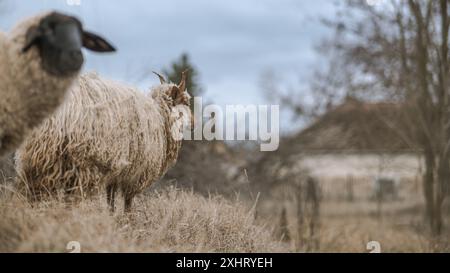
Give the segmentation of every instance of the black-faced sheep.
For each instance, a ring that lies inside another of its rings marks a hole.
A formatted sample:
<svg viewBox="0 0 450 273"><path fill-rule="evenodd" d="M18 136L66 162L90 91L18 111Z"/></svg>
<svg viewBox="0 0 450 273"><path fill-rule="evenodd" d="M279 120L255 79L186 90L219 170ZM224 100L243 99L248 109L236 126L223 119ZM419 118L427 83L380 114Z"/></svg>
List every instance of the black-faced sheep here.
<svg viewBox="0 0 450 273"><path fill-rule="evenodd" d="M135 88L100 78L95 74L82 75L70 91L66 100L56 113L35 130L17 152L16 159L19 187L27 192L32 199L36 200L63 192L68 196L87 197L101 190L106 190L109 207L113 210L116 192L120 189L124 197L124 210L130 211L133 197L152 183L161 178L176 161L181 144L183 129L189 127L192 119L189 103L190 97L185 88L185 73L179 85L168 83L161 77L162 84L153 88L147 96Z"/></svg>
<svg viewBox="0 0 450 273"><path fill-rule="evenodd" d="M0 32L0 157L18 148L30 131L37 126L60 105L68 89L77 77L84 61L81 49L83 47L99 52L115 51L113 47L102 38L94 34L84 31L82 25L79 20L73 17L54 12L39 15L23 21L13 28L11 32L7 34Z"/></svg>

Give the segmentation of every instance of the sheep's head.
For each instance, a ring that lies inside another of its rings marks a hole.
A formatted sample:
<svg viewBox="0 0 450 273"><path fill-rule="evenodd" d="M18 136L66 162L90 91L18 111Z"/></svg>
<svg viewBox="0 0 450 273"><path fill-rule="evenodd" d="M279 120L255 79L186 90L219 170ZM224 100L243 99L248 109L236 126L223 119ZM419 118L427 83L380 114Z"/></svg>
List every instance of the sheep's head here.
<svg viewBox="0 0 450 273"><path fill-rule="evenodd" d="M191 97L188 93L186 88L186 84L187 76L188 71L187 70L183 72L182 71L182 76L181 80L179 84L167 83L166 79L161 75L155 72L152 72L157 75L160 81L161 85L165 86L164 91L165 95L169 98L171 99L171 103L170 103L172 107L180 105L189 106L190 106L190 101Z"/></svg>
<svg viewBox="0 0 450 273"><path fill-rule="evenodd" d="M38 50L43 69L48 73L55 76L70 76L78 73L81 68L84 61L83 55L81 49L84 47L90 50L98 52L108 52L115 51L114 47L101 37L88 31L83 30L82 24L77 18L56 12L53 12L42 17L37 24L29 26L27 30L22 51L25 54L34 47Z"/></svg>
<svg viewBox="0 0 450 273"><path fill-rule="evenodd" d="M194 119L191 112L190 107L190 103L191 97L187 91L186 87L187 71L183 71L181 80L179 84L168 83L163 76L155 72L154 73L159 77L161 84L161 90L164 94L167 99L167 103L169 107L171 112L172 126L172 134L175 139L181 140L182 133L186 129L192 130L194 127Z"/></svg>

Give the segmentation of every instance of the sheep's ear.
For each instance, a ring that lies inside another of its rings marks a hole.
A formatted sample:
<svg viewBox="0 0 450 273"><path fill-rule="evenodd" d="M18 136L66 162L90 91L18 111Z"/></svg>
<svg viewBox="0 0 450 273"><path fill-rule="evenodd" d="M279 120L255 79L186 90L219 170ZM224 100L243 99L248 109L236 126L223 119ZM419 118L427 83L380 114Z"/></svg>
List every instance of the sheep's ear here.
<svg viewBox="0 0 450 273"><path fill-rule="evenodd" d="M160 74L156 72L153 71L154 74L158 76L159 79L161 84L165 84L166 82L165 78Z"/></svg>
<svg viewBox="0 0 450 273"><path fill-rule="evenodd" d="M184 92L186 89L186 82L187 78L188 70L186 70L182 72L182 77L180 82L178 86L179 90L182 92Z"/></svg>
<svg viewBox="0 0 450 273"><path fill-rule="evenodd" d="M169 96L173 99L175 105L176 105L182 104L189 105L189 96L186 96L185 91L186 93L186 86L187 74L188 70L186 70L182 72L181 82L177 85L173 85L169 92Z"/></svg>
<svg viewBox="0 0 450 273"><path fill-rule="evenodd" d="M190 106L190 96L188 95L186 95L185 91L182 91L179 87L174 85L171 89L169 94L172 99L174 103L174 105L181 105L181 104Z"/></svg>
<svg viewBox="0 0 450 273"><path fill-rule="evenodd" d="M106 40L99 36L93 33L85 31L83 31L83 36L82 38L83 46L88 49L97 52L113 52L117 50L109 43Z"/></svg>
<svg viewBox="0 0 450 273"><path fill-rule="evenodd" d="M26 52L33 46L38 42L42 35L42 34L39 28L37 27L32 27L27 31L25 45L22 49L23 54L24 53Z"/></svg>
<svg viewBox="0 0 450 273"><path fill-rule="evenodd" d="M173 85L170 91L170 96L173 100L174 101L175 101L180 97L181 93L181 92L179 88L179 87L174 85L174 87Z"/></svg>

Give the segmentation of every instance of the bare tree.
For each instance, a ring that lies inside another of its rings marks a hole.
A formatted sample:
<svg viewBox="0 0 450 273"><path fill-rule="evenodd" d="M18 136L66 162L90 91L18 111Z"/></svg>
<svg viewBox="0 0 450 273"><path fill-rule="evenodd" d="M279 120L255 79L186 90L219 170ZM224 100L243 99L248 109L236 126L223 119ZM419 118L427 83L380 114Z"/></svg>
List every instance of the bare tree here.
<svg viewBox="0 0 450 273"><path fill-rule="evenodd" d="M364 101L389 101L401 106L401 126L385 118L387 125L415 150L423 154L425 165L423 181L424 196L426 201L426 215L433 235L439 235L443 229L442 212L443 203L448 193L450 174L450 104L449 97L450 93L448 80L450 71L449 48L449 0L394 0L382 2L377 5L370 5L364 0L348 0L340 3L336 19L323 19L324 24L333 29L335 34L328 37L319 48L321 55L329 59L328 67L317 71L311 86L314 104L305 106L302 102L292 101L293 94L283 96L279 91L280 101L289 101L295 113L314 116L322 113L349 95Z"/></svg>
<svg viewBox="0 0 450 273"><path fill-rule="evenodd" d="M402 136L407 138L413 148L422 151L425 161L425 172L423 182L424 194L426 201L426 213L433 235L439 235L442 230L442 206L447 193L450 176L449 170L450 136L449 90L448 86L449 66L449 13L448 0L429 1L410 0L406 1L398 0L389 1L385 4L373 6L362 0L348 0L345 4L340 19L324 22L334 28L339 38L332 41L332 49L338 52L337 56L352 76L347 78L347 90L367 100L388 100L403 104L405 128L392 128L401 131Z"/></svg>

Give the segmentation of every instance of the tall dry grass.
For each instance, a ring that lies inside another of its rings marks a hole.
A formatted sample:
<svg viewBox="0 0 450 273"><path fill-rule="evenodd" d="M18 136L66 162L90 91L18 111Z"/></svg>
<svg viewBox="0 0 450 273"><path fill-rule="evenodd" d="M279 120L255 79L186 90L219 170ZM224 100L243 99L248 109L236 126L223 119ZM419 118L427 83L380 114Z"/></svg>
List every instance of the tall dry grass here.
<svg viewBox="0 0 450 273"><path fill-rule="evenodd" d="M193 193L173 189L141 196L136 201L136 210L131 214L124 215L121 211L111 216L107 208L105 200L97 199L91 201L87 200L72 206L57 200L37 203L32 205L15 195L7 194L0 198L0 252L67 252L66 246L71 241L80 242L81 252L278 252L287 250L272 237L272 233L265 227L255 223L253 210L238 202L231 202L219 197L206 198Z"/></svg>
<svg viewBox="0 0 450 273"><path fill-rule="evenodd" d="M437 240L431 238L424 222L420 204L416 202L393 202L385 205L381 218L377 217L376 204L368 201L354 202L336 202L326 201L322 204L319 225L314 239L318 245L311 248L308 232L301 234L301 245L297 244L299 240L295 204L289 202L277 202L261 199L258 207L258 219L255 221L255 210L246 203L236 200L232 201L219 196L204 197L189 191L184 191L173 188L156 191L139 196L135 204L135 210L130 214L123 214L121 210L111 215L102 197L72 205L59 200L30 204L23 198L16 194L12 194L3 187L0 191L0 252L69 252L66 248L69 242L76 241L80 243L82 252L333 252L347 252L368 253L367 244L372 241L380 242L381 252L450 252L450 230ZM287 207L281 235L277 232L280 227L280 203Z"/></svg>
<svg viewBox="0 0 450 273"><path fill-rule="evenodd" d="M281 216L283 207L287 207L286 223L281 227L278 223L274 224L278 230L283 230L290 235L289 250L293 252L362 253L369 253L368 243L374 241L380 243L381 253L421 253L450 252L450 229L446 228L441 237L432 237L423 217L422 204L408 201L386 203L379 218L377 211L377 203L369 201L350 202L342 201L324 201L321 208L321 215L318 229L313 239L305 232L299 236L297 222L297 213L294 202L285 202L281 209L276 202L260 202L259 210L261 217L267 218L276 215ZM308 244L312 241L317 243L317 247L311 249ZM450 218L446 216L446 227L450 225ZM301 236L303 242L299 247L297 243Z"/></svg>

